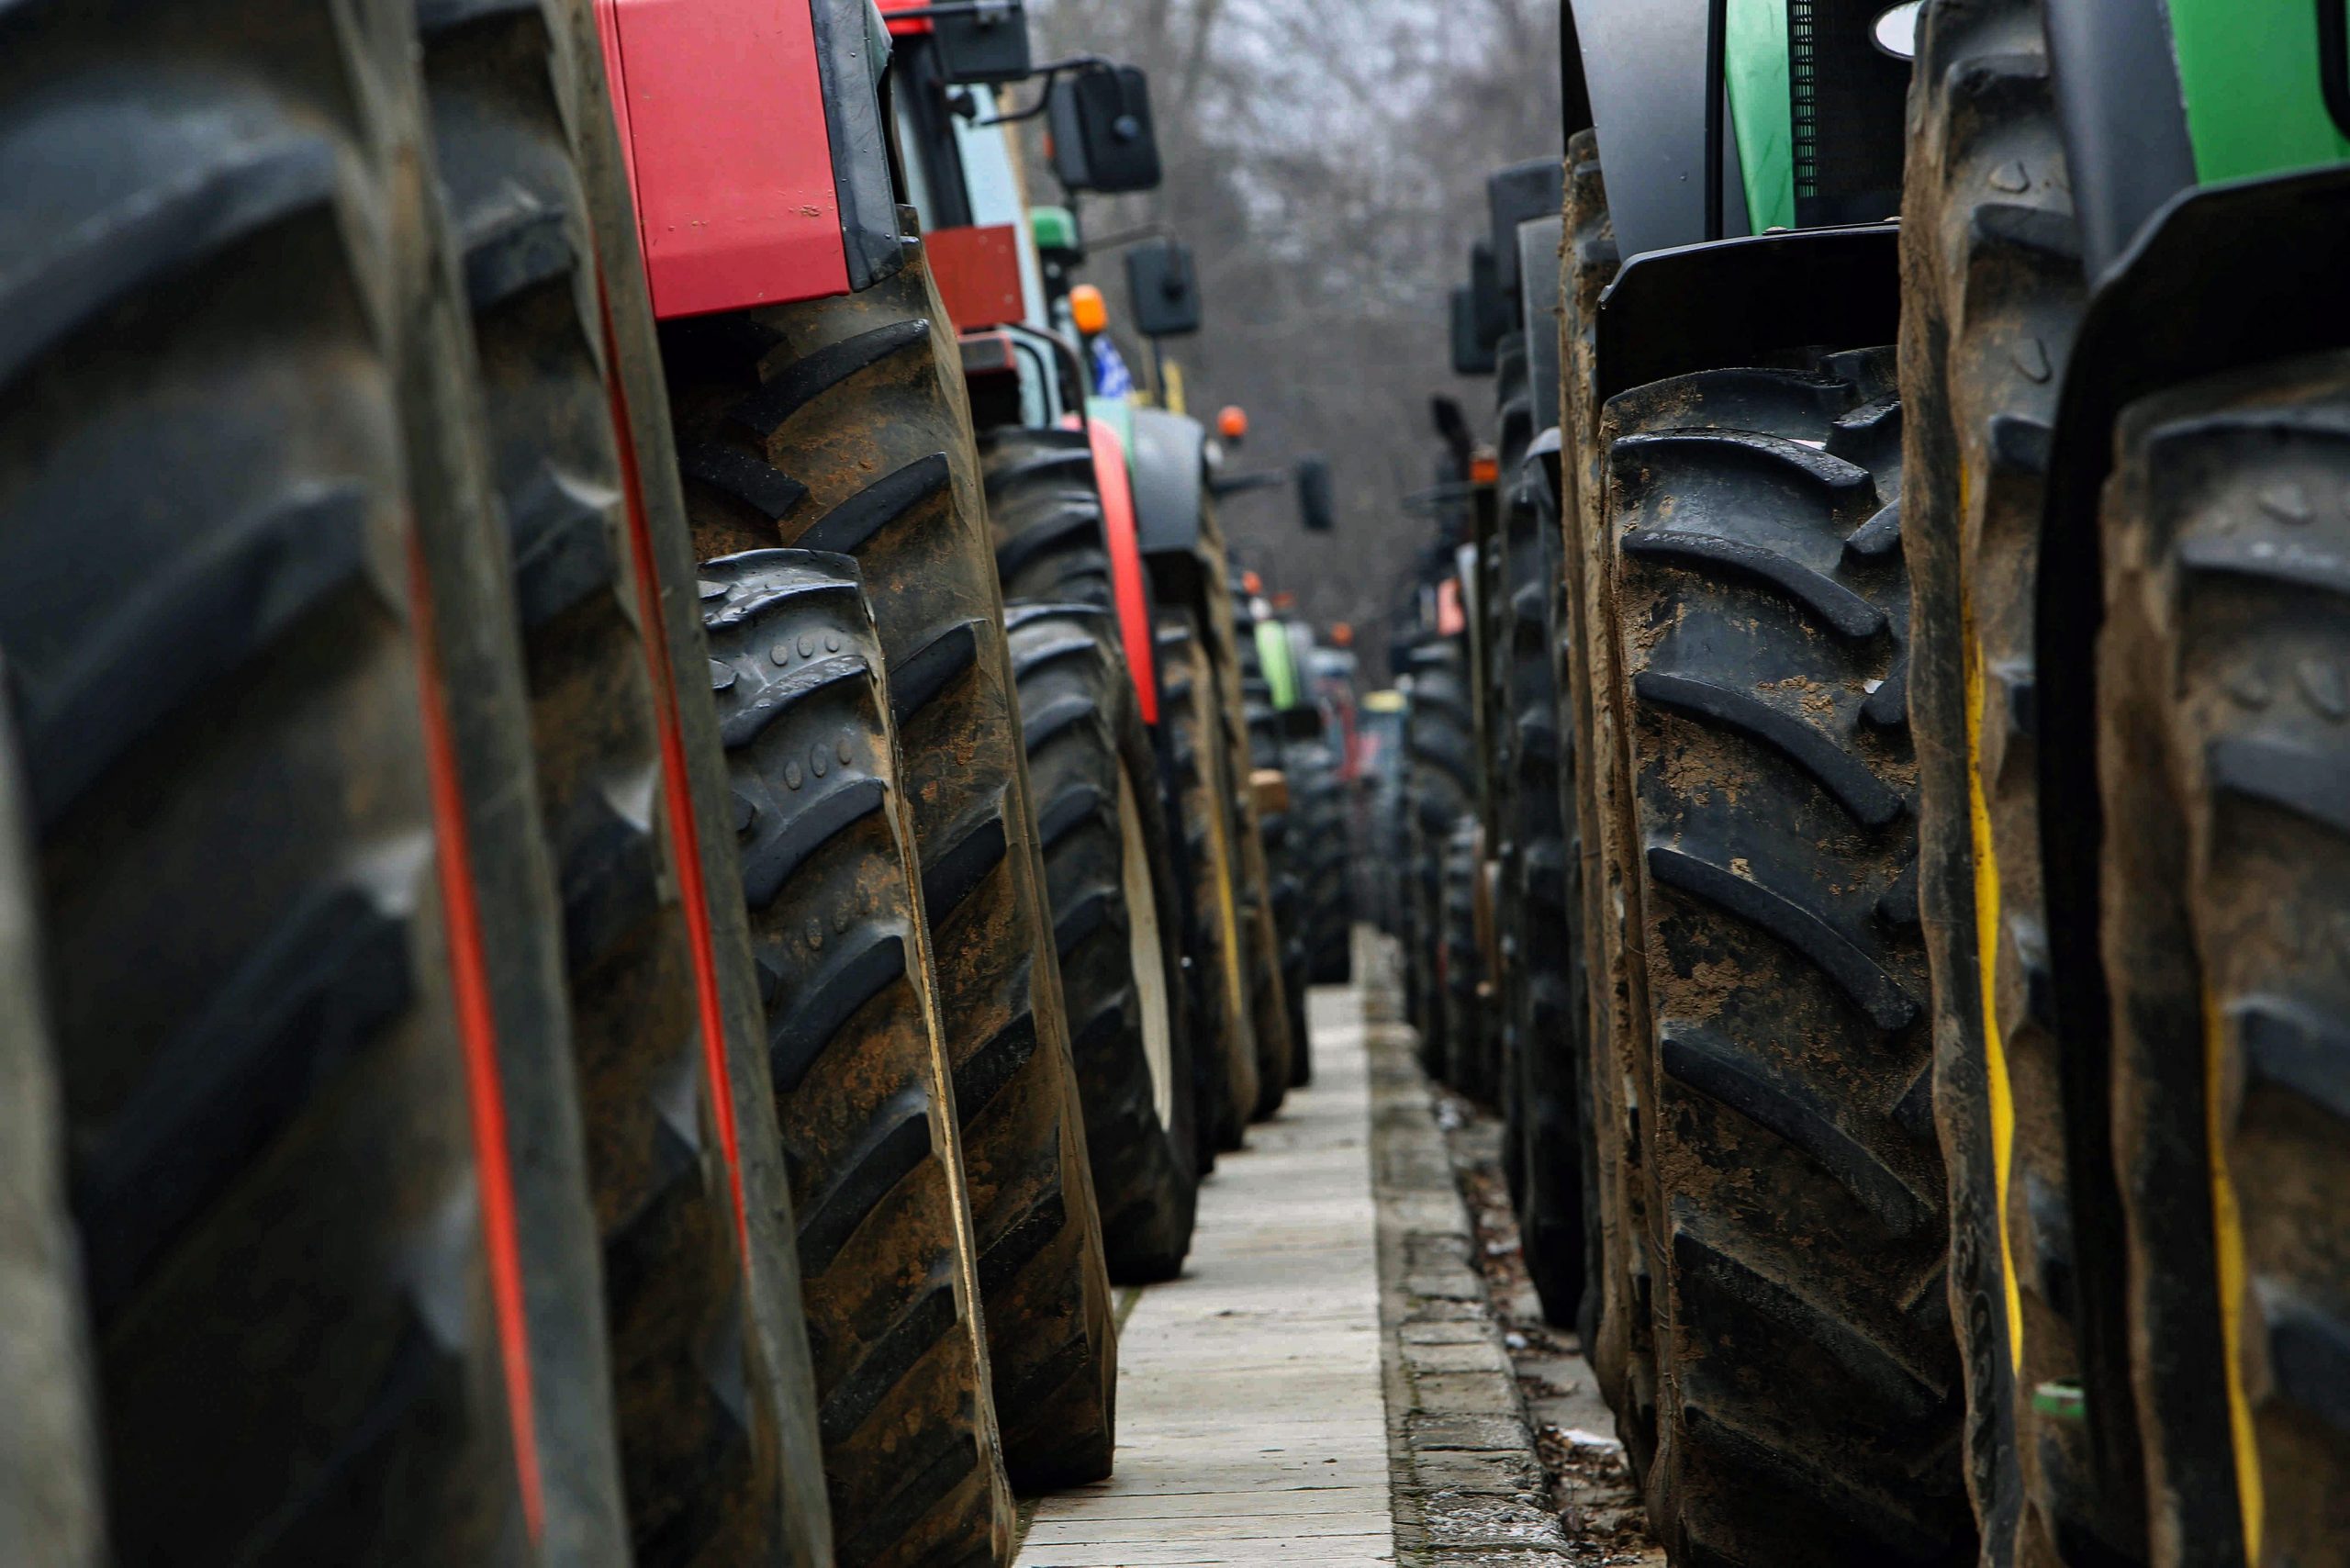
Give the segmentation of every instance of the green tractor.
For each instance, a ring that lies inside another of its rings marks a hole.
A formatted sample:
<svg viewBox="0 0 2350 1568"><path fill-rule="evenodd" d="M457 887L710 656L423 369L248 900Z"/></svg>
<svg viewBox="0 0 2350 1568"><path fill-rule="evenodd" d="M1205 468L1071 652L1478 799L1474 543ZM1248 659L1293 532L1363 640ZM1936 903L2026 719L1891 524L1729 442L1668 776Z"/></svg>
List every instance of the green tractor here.
<svg viewBox="0 0 2350 1568"><path fill-rule="evenodd" d="M1561 809L1583 876L1569 910L1588 984L1570 1031L1523 1042L1526 1060L1578 1063L1579 1140L1523 1116L1528 1170L1581 1169L1591 1260L1579 1311L1587 1346L1670 1551L1702 1562L2333 1563L2350 1542L2350 1234L2342 1223L2344 966L2326 953L2350 879L2343 532L2350 185L2350 26L2339 3L2089 0L1570 0L1563 31L1567 155L1558 229L1559 431L1547 476L1562 521L1546 627L1559 696Z"/></svg>
<svg viewBox="0 0 2350 1568"><path fill-rule="evenodd" d="M1953 1271L1970 1383L1970 1484L1997 1562L2088 1561L2099 1551L2158 1563L2340 1562L2349 1549L2350 1241L2335 1195L2350 1182L2337 1076L2346 992L2325 938L2343 908L2350 788L2333 673L2346 646L2339 579L2316 563L2340 548L2347 321L2337 297L2350 203L2350 27L2339 4L2048 3L1931 6L1918 35L1904 216L1903 386L1912 412L1905 543L1918 587L1912 689L1920 734L1921 907L1936 980L1937 1099L1954 1203Z"/></svg>

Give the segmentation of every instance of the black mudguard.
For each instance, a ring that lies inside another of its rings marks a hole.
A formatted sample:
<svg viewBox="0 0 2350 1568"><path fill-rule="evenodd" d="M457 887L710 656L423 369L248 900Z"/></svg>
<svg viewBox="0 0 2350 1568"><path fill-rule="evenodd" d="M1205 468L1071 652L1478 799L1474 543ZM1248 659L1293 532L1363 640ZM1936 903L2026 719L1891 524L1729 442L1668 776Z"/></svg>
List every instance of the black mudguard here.
<svg viewBox="0 0 2350 1568"><path fill-rule="evenodd" d="M2098 498L2111 466L2115 425L2123 409L2152 391L2247 365L2350 343L2350 166L2198 189L2175 197L2144 225L2096 287L2072 351L2059 407L2041 537L2035 655L2042 734L2078 737L2078 744L2040 747L2042 822L2063 826L2042 843L2059 1036L2081 1044L2083 1107L2093 1109L2103 1080L2103 1046L2109 1037L2098 925L2101 834L2095 739L2096 655L2102 617Z"/></svg>
<svg viewBox="0 0 2350 1568"><path fill-rule="evenodd" d="M1708 0L1572 0L1565 21L1580 49L1580 78L1608 177L1610 214L1620 252L1627 256L1700 242L1707 239L1707 42Z"/></svg>
<svg viewBox="0 0 2350 1568"><path fill-rule="evenodd" d="M1634 255L1602 296L1596 326L1596 375L1600 400L1631 387L1704 369L1772 363L1772 356L1808 346L1845 347L1892 342L1897 339L1900 311L1897 226L1880 225L1784 231ZM1617 185L1611 169L1609 183L1611 214Z"/></svg>
<svg viewBox="0 0 2350 1568"><path fill-rule="evenodd" d="M1161 409L1139 408L1133 410L1130 463L1133 473L1138 543L1144 555L1190 554L1199 542L1205 473L1205 429L1195 420Z"/></svg>

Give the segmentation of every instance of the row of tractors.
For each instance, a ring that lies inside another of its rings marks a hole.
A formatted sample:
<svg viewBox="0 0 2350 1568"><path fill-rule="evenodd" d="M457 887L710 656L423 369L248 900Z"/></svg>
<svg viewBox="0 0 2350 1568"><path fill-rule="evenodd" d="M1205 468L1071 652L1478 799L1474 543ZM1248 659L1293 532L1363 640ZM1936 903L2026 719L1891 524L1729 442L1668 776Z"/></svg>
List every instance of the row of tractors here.
<svg viewBox="0 0 2350 1568"><path fill-rule="evenodd" d="M1038 62L1015 0L218 0L0 6L0 1562L982 1564L1008 1559L1019 1491L1093 1481L1113 1465L1118 1285L1171 1277L1190 1247L1199 1179L1307 1076L1304 990L1346 970L1347 659L1277 617L1229 557L1216 516L1230 438L1106 386L1105 315L1072 206L1030 206L1015 128L1042 114L1067 199L1158 182L1147 82L1095 56ZM1164 242L1138 267L1147 331L1197 324L1187 258ZM1329 526L1327 473L1305 464L1306 522Z"/></svg>
<svg viewBox="0 0 2350 1568"><path fill-rule="evenodd" d="M1690 1565L2272 1565L2350 1562L2350 23L2337 0L1571 0L1563 8L1563 152L1501 169L1452 318L1455 369L1493 377L1491 414L1441 402L1437 526L1398 609L1399 696L1377 693L1382 907L1431 1071L1499 1109L1527 1261L1549 1317L1578 1333L1668 1555Z"/></svg>

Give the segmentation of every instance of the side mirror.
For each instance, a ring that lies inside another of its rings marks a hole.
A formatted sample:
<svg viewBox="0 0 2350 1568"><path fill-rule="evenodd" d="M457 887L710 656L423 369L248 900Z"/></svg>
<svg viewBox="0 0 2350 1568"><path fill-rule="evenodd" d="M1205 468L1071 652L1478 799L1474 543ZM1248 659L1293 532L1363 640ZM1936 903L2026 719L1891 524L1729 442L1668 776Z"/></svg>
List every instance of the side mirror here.
<svg viewBox="0 0 2350 1568"><path fill-rule="evenodd" d="M1316 454L1300 458L1296 465L1296 483L1303 527L1310 532L1327 533L1335 531L1336 519L1332 476L1327 460Z"/></svg>
<svg viewBox="0 0 2350 1568"><path fill-rule="evenodd" d="M1481 240L1473 243L1471 253L1471 290L1477 341L1484 353L1492 354L1514 324L1508 304L1501 287L1495 253L1490 241Z"/></svg>
<svg viewBox="0 0 2350 1568"><path fill-rule="evenodd" d="M1481 340L1477 301L1471 285L1456 286L1450 292L1451 368L1456 375L1473 376L1492 375L1497 367L1494 349Z"/></svg>
<svg viewBox="0 0 2350 1568"><path fill-rule="evenodd" d="M941 6L932 17L932 37L944 80L952 84L997 84L1019 81L1033 74L1033 59L1024 0L973 0L968 8Z"/></svg>
<svg viewBox="0 0 2350 1568"><path fill-rule="evenodd" d="M1162 174L1145 73L1133 66L1093 65L1057 78L1048 93L1047 112L1055 174L1067 189L1113 193L1154 189L1161 183Z"/></svg>
<svg viewBox="0 0 2350 1568"><path fill-rule="evenodd" d="M1520 223L1558 214L1563 207L1564 174L1562 160L1553 156L1510 165L1490 175L1487 184L1492 229L1490 242L1496 271L1497 295L1505 311L1525 287L1519 263L1517 234Z"/></svg>
<svg viewBox="0 0 2350 1568"><path fill-rule="evenodd" d="M1147 338L1181 336L1198 332L1202 322L1202 305L1190 247L1169 239L1133 245L1127 252L1125 262L1136 331Z"/></svg>

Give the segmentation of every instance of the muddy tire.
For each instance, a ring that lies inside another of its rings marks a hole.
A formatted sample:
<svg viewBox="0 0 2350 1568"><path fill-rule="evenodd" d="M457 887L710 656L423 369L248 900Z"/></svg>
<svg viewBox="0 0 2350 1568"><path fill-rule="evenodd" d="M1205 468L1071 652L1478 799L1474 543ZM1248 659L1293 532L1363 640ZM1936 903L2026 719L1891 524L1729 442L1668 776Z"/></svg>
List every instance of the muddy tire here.
<svg viewBox="0 0 2350 1568"><path fill-rule="evenodd" d="M1580 841L1582 943L1589 1036L1583 1072L1591 1159L1587 1226L1598 1282L1585 1343L1597 1385L1610 1406L1634 1478L1645 1478L1655 1450L1659 1377L1655 1360L1653 1287L1660 1271L1648 1170L1654 1104L1643 1087L1650 1037L1645 969L1635 951L1641 918L1638 838L1630 810L1630 775L1624 749L1614 582L1606 521L1606 452L1599 438L1602 412L1596 397L1595 326L1599 297L1619 264L1595 139L1587 130L1569 141L1561 271L1562 328L1561 622L1582 632L1559 640L1557 664L1561 721L1575 739L1569 766L1561 769L1562 809Z"/></svg>
<svg viewBox="0 0 2350 1568"><path fill-rule="evenodd" d="M483 1562L525 1547L583 1564L627 1559L590 1210L561 984L553 885L537 815L504 552L494 530L460 291L431 190L406 8L374 5L351 15L201 6L125 28L114 17L44 9L0 21L0 251L17 258L0 291L13 330L0 352L0 628L23 745L67 1180L91 1318L110 1553L119 1561Z"/></svg>
<svg viewBox="0 0 2350 1568"><path fill-rule="evenodd" d="M2068 1155L2064 1126L2066 1062L2054 1033L2040 868L2032 599L2045 468L2061 373L2083 300L2083 281L2038 0L1978 0L1931 8L1913 79L1904 230L1904 391L1909 448L1903 531L1915 601L1910 689L1919 761L1920 898L1935 998L1936 1112L1953 1201L1953 1285L1968 1396L1965 1468L1988 1564L2042 1567L2092 1551L2142 1551L2143 1527L2119 1291L2082 1292L2119 1270L2078 1267L2078 1251L2113 1249L2121 1208L2100 1130L2090 1148ZM2035 1388L2086 1381L2105 1392L2087 1400L2087 1420L2054 1417L2034 1407Z"/></svg>
<svg viewBox="0 0 2350 1568"><path fill-rule="evenodd" d="M1201 1087L1195 1107L1202 1136L1225 1150L1239 1148L1257 1094L1257 1061L1243 946L1253 935L1243 930L1237 890L1238 823L1228 779L1216 683L1206 660L1196 614L1181 609L1160 610L1156 638L1163 720L1173 766L1175 801L1192 879L1186 950L1192 960L1195 1076Z"/></svg>
<svg viewBox="0 0 2350 1568"><path fill-rule="evenodd" d="M989 431L979 441L1000 583L1005 601L1076 603L1114 610L1111 572L1090 436L1084 430L1013 427Z"/></svg>
<svg viewBox="0 0 2350 1568"><path fill-rule="evenodd" d="M576 61L555 6L417 6L436 172L458 243L480 369L492 472L508 527L529 692L541 813L555 866L582 1114L599 1228L624 1486L640 1562L821 1562L826 1542L818 1448L803 1417L812 1390L796 1275L777 1266L786 1186L755 1018L737 1004L756 996L746 945L720 941L701 882L701 833L691 771L717 759L683 743L682 710L708 700L698 652L688 693L676 678L660 565L686 538L675 488L647 505L616 426L614 314L600 291L587 174L566 132L565 101L603 102L599 55ZM652 321L637 301L637 353L651 347ZM656 554L652 528L670 533Z"/></svg>
<svg viewBox="0 0 2350 1568"><path fill-rule="evenodd" d="M1174 1278L1190 1247L1196 1204L1198 1164L1194 1072L1181 985L1181 902L1162 811L1157 762L1110 611L1085 606L1017 605L1009 613L1010 642L1062 979L1111 1278L1123 1284Z"/></svg>
<svg viewBox="0 0 2350 1568"><path fill-rule="evenodd" d="M1339 771L1338 758L1326 745L1316 742L1292 746L1288 769L1293 810L1300 821L1297 860L1304 884L1301 934L1306 946L1306 980L1309 985L1344 985L1350 982L1353 907L1349 843L1350 789ZM1302 1063L1310 1074L1310 1058Z"/></svg>
<svg viewBox="0 0 2350 1568"><path fill-rule="evenodd" d="M1105 1475L1112 1461L1115 1332L1033 826L995 573L957 351L919 253L897 274L857 295L669 323L662 332L690 516L706 557L784 543L856 556L885 649L937 969L939 1011L958 1076L999 1085L983 1102L959 1102L997 1406L1008 1471L1023 1488L1071 1484Z"/></svg>
<svg viewBox="0 0 2350 1568"><path fill-rule="evenodd" d="M956 1105L964 1097L981 1104L991 1084L955 1081L942 1035L879 646L852 560L778 549L703 563L704 611L756 962L769 994L767 1037L777 1119L789 1168L830 1497L842 1563L1000 1561L1009 1545L1012 1514L991 1404Z"/></svg>
<svg viewBox="0 0 2350 1568"><path fill-rule="evenodd" d="M1561 778L1572 750L1557 658L1567 632L1555 455L1534 450L1535 441L1560 420L1560 218L1520 224L1517 236L1525 300L1526 367L1523 392L1503 398L1502 476L1495 541L1501 559L1494 626L1495 727L1500 731L1498 914L1502 954L1496 1000L1504 1014L1501 1098L1506 1115L1505 1150L1528 1272L1549 1321L1586 1327L1584 1292L1596 1274L1589 1268L1584 1186L1587 1152L1579 1088L1585 1058L1588 1004L1581 950L1581 864Z"/></svg>
<svg viewBox="0 0 2350 1568"><path fill-rule="evenodd" d="M2350 544L2340 500L2350 472L2350 359L2334 354L2258 368L2148 398L2123 411L2101 512L2106 617L2097 647L2098 768L2103 809L2101 946L2110 1024L2113 1151L2126 1220L2129 1316L2153 1563L2340 1563L2350 1534L2350 1426L2343 1418L2343 1347L2350 1342L2350 1260L2342 1216L2350 1177L2344 1082L2345 998L2338 947L2350 878L2342 670L2350 666L2350 633L2332 562Z"/></svg>
<svg viewBox="0 0 2350 1568"><path fill-rule="evenodd" d="M1656 1336L1663 1381L1659 1451L1647 1481L1651 1517L1687 1560L1750 1563L1948 1564L1970 1550L1971 1522L1953 1456L1962 1407L1945 1294L1946 1199L1931 1120L1930 1048L1915 886L1910 752L1902 666L1908 603L1898 527L1900 415L1890 352L1830 356L1820 373L1730 369L1679 377L1612 398L1606 416L1627 750L1636 789L1656 1132L1651 1169L1662 1244Z"/></svg>
<svg viewBox="0 0 2350 1568"><path fill-rule="evenodd" d="M1505 722L1510 728L1512 776L1505 799L1508 819L1502 879L1505 951L1503 995L1516 1047L1509 1094L1517 1125L1511 1128L1522 1170L1517 1208L1525 1260L1547 1319L1561 1326L1584 1326L1585 1292L1594 1280L1585 1231L1586 1114L1578 1100L1587 1046L1587 1011L1581 953L1580 843L1564 814L1561 776L1572 751L1572 735L1562 733L1553 649L1559 606L1559 516L1550 465L1537 454L1521 464L1505 517L1512 564L1503 645L1509 666Z"/></svg>

